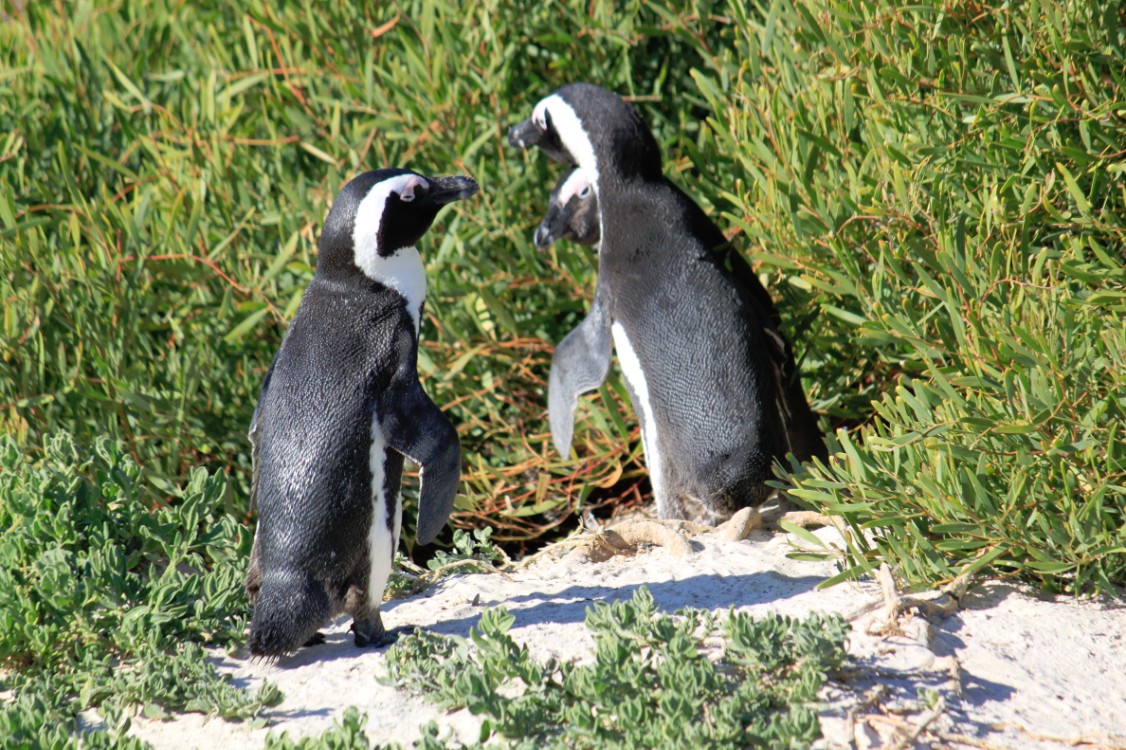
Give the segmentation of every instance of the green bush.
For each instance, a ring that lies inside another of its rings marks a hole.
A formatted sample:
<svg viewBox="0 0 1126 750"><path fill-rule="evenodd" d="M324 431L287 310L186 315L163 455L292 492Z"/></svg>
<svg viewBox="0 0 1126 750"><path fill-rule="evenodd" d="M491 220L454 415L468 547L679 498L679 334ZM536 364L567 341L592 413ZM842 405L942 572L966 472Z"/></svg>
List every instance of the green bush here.
<svg viewBox="0 0 1126 750"><path fill-rule="evenodd" d="M224 510L225 479L198 469L174 505L146 508L138 468L117 443L101 439L91 452L80 451L67 435L48 439L41 462L24 462L11 438L0 441L0 528L4 529L0 547L0 661L58 670L94 651L131 652L148 643L193 640L222 643L242 634L247 606L242 591L242 561L248 553L249 533Z"/></svg>
<svg viewBox="0 0 1126 750"><path fill-rule="evenodd" d="M254 695L236 688L207 661L200 643L222 644L242 640L248 607L242 589L243 561L248 553L249 534L224 508L223 495L229 490L223 476L197 469L174 505L151 508L145 505L140 471L119 443L100 439L92 451L81 451L67 435L48 439L37 462L25 461L11 437L0 438L0 644L0 689L14 690L20 699L0 707L0 727L11 724L11 736L75 729L77 712L96 706L113 726L125 719L121 709L140 704L149 716L163 716L169 711L195 710L234 719L250 718L282 698L268 683ZM120 670L122 660L130 661L130 669Z"/></svg>
<svg viewBox="0 0 1126 750"><path fill-rule="evenodd" d="M494 527L493 541L537 540L596 504L634 502L641 480L636 426L618 376L580 406L576 461L554 455L545 419L545 379L552 346L583 317L597 266L591 251L562 244L541 255L529 241L559 167L505 146L504 131L546 93L569 80L590 80L631 96L659 138L670 176L697 198L757 265L800 355L806 387L833 434L829 465L791 469L791 493L852 525L839 579L863 574L885 559L911 584L935 583L979 569L1078 593L1126 585L1124 178L1125 110L1121 2L872 3L850 0L568 2L408 0L395 4L265 4L236 0L81 0L72 4L12 3L0 17L0 575L0 687L20 694L0 708L0 735L56 746L76 728L77 711L97 705L113 726L84 735L89 746L119 742L125 704L142 702L150 714L194 708L235 718L252 716L279 696L236 694L203 660L199 644L239 641L248 607L240 586L250 540L248 423L263 374L313 272L318 229L337 189L359 170L392 165L477 177L483 194L443 216L422 246L430 284L420 368L427 389L457 423L465 460L456 527ZM451 554L432 559L439 572L489 541L461 532ZM325 741L358 742L356 720ZM185 690L163 684L160 675L184 675Z"/></svg>
<svg viewBox="0 0 1126 750"><path fill-rule="evenodd" d="M113 748L117 750L141 750L150 746L141 741L102 727L92 727L79 734L74 731L73 717L64 714L46 703L40 692L27 691L0 707L0 747L11 750L33 748L50 748L60 750L69 750Z"/></svg>
<svg viewBox="0 0 1126 750"><path fill-rule="evenodd" d="M821 735L815 712L809 707L827 678L842 662L848 626L840 617L815 615L803 621L772 614L759 620L734 612L721 619L708 612L688 609L673 617L659 613L650 592L642 586L629 601L599 602L587 611L586 625L595 643L594 663L537 662L507 634L516 618L503 609L487 609L467 639L422 632L403 639L388 652L389 679L398 686L425 693L447 709L465 708L484 718L482 741L494 732L516 748L655 748L806 747ZM713 661L704 641L722 636L724 650Z"/></svg>
<svg viewBox="0 0 1126 750"><path fill-rule="evenodd" d="M837 433L832 464L797 479L794 495L851 521L855 532L848 549L849 576L890 558L909 581L941 581L984 566L1075 592L1126 584L1126 458L1122 396L1126 391L1126 270L1122 143L1126 141L1123 52L1116 4L1085 2L987 3L960 10L934 1L901 8L848 2L773 2L758 13L736 9L727 44L695 77L712 110L704 142L692 162L711 177L713 201L748 240L748 248L776 277L810 296L819 311L817 336L806 343L805 370L822 409L865 423L859 430Z"/></svg>
<svg viewBox="0 0 1126 750"><path fill-rule="evenodd" d="M334 722L333 727L318 736L291 739L287 732L280 735L272 733L267 737L265 744L266 750L367 750L372 746L363 730L367 720L355 707L349 707L344 712L340 719Z"/></svg>
<svg viewBox="0 0 1126 750"><path fill-rule="evenodd" d="M363 169L402 164L430 173L470 172L484 185L475 201L446 213L422 244L430 285L419 367L431 395L458 423L465 456L461 525L494 522L501 540L535 536L564 520L595 491L602 497L625 471L637 475L635 434L615 378L592 413L596 425L579 436L587 458L579 465L553 456L545 423L545 378L551 345L579 320L594 284L594 258L588 251L539 254L529 241L553 178L548 164L506 147L506 127L560 81L588 77L659 102L651 120L667 140L701 130L692 110L661 98L662 91L683 91L714 31L685 33L708 13L687 6L674 17L636 0L623 8L486 0L472 4L417 2L388 6L340 3L311 12L297 5L123 1L81 4L63 14L38 2L0 26L6 84L0 92L0 121L16 124L0 144L0 294L7 310L0 324L0 421L31 450L43 435L65 429L86 445L98 434L120 439L143 470L152 499L166 498L198 466L234 471L237 510L245 514L249 457L245 435L260 381L315 265L315 242L332 198L345 181Z"/></svg>

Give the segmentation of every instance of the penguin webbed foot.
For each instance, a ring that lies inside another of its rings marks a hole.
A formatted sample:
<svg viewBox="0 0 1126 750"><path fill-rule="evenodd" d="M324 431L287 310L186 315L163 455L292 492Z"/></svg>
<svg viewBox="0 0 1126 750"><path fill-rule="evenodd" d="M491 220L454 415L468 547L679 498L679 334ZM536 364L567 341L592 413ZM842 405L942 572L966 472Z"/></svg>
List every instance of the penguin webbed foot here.
<svg viewBox="0 0 1126 750"><path fill-rule="evenodd" d="M351 628L354 635L354 645L359 648L371 647L380 648L396 643L401 635L413 632L413 626L402 626L388 630L383 625L380 614L377 612L363 620L357 619L353 621Z"/></svg>
<svg viewBox="0 0 1126 750"><path fill-rule="evenodd" d="M303 647L309 647L319 645L323 645L326 641L325 634L318 631L303 644Z"/></svg>
<svg viewBox="0 0 1126 750"><path fill-rule="evenodd" d="M367 618L354 620L350 628L354 635L355 646L360 648L370 646L373 642L377 644L385 637L386 632L381 620L380 614L377 612Z"/></svg>

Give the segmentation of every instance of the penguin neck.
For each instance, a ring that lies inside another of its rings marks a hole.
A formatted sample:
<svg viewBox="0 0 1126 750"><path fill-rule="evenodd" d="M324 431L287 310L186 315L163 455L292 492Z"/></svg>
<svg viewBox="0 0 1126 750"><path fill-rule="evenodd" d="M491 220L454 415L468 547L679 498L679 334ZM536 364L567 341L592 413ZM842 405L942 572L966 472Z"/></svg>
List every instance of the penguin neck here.
<svg viewBox="0 0 1126 750"><path fill-rule="evenodd" d="M421 312L426 293L426 279L424 266L419 252L414 246L397 249L388 255L381 255L377 252L365 253L357 256L356 264L367 278L395 291L404 299L406 307L414 323L416 335L420 328Z"/></svg>
<svg viewBox="0 0 1126 750"><path fill-rule="evenodd" d="M654 192L663 193L668 181L658 171L656 179L636 172L627 176L615 171L604 169L599 175L595 187L599 208L599 221L600 237L599 252L600 256L617 244L613 237L618 233L614 230L631 226L636 220L634 206L638 203L651 204Z"/></svg>

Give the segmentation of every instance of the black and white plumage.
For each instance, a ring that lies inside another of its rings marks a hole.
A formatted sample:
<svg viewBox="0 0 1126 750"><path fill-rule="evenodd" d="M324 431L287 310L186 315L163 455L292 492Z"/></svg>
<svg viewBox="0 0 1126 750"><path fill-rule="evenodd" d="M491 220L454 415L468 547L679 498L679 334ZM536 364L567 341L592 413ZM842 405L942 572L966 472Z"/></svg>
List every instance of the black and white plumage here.
<svg viewBox="0 0 1126 750"><path fill-rule="evenodd" d="M571 83L538 102L531 117L509 129L509 142L524 149L536 145L557 161L576 166L593 186L600 217L599 275L590 315L556 348L549 384L549 415L556 447L564 456L570 453L574 407L580 394L601 384L609 370L612 350L616 350L641 427L643 444L659 514L663 518L695 518L715 524L742 507L757 505L768 496L772 461L790 450L800 459L826 455L822 436L801 386L789 343L779 331L779 318L769 295L752 270L698 205L663 175L658 144L634 108L618 96L596 85Z"/></svg>
<svg viewBox="0 0 1126 750"><path fill-rule="evenodd" d="M534 234L534 242L537 248L544 250L560 239L566 239L581 245L596 246L600 239L600 232L598 203L591 180L577 167L561 176L549 197L549 204L544 217Z"/></svg>
<svg viewBox="0 0 1126 750"><path fill-rule="evenodd" d="M474 195L478 185L468 177L429 178L404 169L384 169L363 173L346 184L335 199L321 233L316 273L265 377L250 429L254 464L252 499L258 510L258 523L245 587L254 604L248 649L256 656L282 656L313 639L329 618L344 611L352 616L356 645L381 642L385 633L379 610L401 528L400 482L404 456L420 466L418 541L426 544L440 531L452 509L460 477L460 451L455 428L420 387L416 368L419 329L426 288L423 263L415 246L445 204Z"/></svg>

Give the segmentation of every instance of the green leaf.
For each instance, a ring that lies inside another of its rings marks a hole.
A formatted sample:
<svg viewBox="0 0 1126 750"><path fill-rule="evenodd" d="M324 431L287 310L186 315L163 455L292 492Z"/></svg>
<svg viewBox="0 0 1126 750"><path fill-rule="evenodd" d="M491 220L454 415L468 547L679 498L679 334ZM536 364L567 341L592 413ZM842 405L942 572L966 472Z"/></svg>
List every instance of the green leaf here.
<svg viewBox="0 0 1126 750"><path fill-rule="evenodd" d="M258 324L269 312L269 308L265 307L261 308L253 312L228 332L223 338L228 343L238 341L255 328Z"/></svg>
<svg viewBox="0 0 1126 750"><path fill-rule="evenodd" d="M1064 165L1057 161L1055 167L1063 178L1068 191L1072 196L1081 214L1085 216L1090 214L1091 207L1086 197L1082 192L1074 178Z"/></svg>
<svg viewBox="0 0 1126 750"><path fill-rule="evenodd" d="M778 526L785 531L795 535L805 541L822 548L828 548L827 544L812 532L805 528L791 523L784 520L778 520Z"/></svg>

